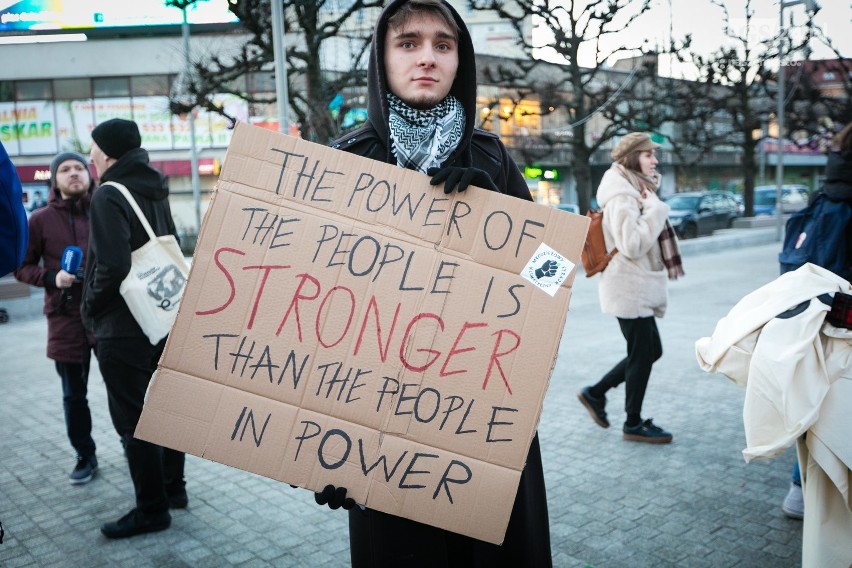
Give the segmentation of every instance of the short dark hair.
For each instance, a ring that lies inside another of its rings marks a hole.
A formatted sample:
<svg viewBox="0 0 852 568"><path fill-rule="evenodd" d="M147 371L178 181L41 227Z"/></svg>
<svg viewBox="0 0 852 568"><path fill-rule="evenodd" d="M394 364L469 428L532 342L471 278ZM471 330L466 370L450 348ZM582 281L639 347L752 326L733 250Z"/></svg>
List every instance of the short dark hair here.
<svg viewBox="0 0 852 568"><path fill-rule="evenodd" d="M405 27L413 16L422 13L430 13L435 15L442 19L452 30L457 39L460 35L460 29L451 11L442 0L411 0L404 4L388 18L387 25L389 29L397 30Z"/></svg>

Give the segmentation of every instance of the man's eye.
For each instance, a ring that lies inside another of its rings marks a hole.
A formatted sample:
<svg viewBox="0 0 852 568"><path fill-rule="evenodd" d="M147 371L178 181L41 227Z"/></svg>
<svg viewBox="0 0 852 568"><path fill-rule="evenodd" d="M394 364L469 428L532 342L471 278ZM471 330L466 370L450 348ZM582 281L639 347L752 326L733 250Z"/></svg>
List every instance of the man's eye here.
<svg viewBox="0 0 852 568"><path fill-rule="evenodd" d="M414 44L411 42L404 42L400 45L405 49L409 49L412 48Z"/></svg>

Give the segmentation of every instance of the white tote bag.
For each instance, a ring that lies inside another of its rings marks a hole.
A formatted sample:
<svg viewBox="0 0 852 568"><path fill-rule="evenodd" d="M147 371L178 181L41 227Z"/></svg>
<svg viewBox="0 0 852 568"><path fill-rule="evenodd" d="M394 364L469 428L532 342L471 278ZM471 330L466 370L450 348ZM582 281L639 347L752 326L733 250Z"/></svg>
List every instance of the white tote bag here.
<svg viewBox="0 0 852 568"><path fill-rule="evenodd" d="M131 270L120 286L120 292L132 314L152 345L156 345L169 333L176 318L189 269L174 235L157 236L127 188L119 183L110 181L103 184L112 186L119 190L129 203L149 236L148 242L131 253Z"/></svg>

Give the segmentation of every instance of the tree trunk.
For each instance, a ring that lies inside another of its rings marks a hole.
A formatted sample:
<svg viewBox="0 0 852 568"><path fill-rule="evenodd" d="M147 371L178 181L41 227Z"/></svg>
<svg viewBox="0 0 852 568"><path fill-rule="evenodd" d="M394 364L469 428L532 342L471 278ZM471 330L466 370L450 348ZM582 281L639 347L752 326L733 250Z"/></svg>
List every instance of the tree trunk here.
<svg viewBox="0 0 852 568"><path fill-rule="evenodd" d="M742 167L744 183L743 195L744 203L744 216L751 217L754 215L754 204L755 152L756 144L752 137L750 131L744 135L742 162Z"/></svg>
<svg viewBox="0 0 852 568"><path fill-rule="evenodd" d="M591 153L585 142L585 125L580 125L574 128L574 136L571 143L572 153L572 167L578 199L578 204L581 214L585 214L591 207L591 196L592 198L590 159Z"/></svg>

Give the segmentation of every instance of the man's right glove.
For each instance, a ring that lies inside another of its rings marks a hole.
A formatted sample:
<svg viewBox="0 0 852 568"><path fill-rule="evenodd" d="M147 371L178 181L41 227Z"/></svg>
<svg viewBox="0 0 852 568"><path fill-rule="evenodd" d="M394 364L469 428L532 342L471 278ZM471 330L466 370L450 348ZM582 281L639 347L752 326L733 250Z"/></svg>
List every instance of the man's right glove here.
<svg viewBox="0 0 852 568"><path fill-rule="evenodd" d="M318 505L328 505L330 509L335 510L341 508L348 510L352 509L356 504L354 499L346 497L347 490L343 487L336 487L329 484L320 492L315 492L315 500Z"/></svg>
<svg viewBox="0 0 852 568"><path fill-rule="evenodd" d="M444 183L444 193L449 194L457 187L457 192L464 192L470 184L495 192L500 192L488 174L483 170L473 167L447 166L439 169L435 168L429 169L426 174L432 176L430 183L432 186Z"/></svg>

